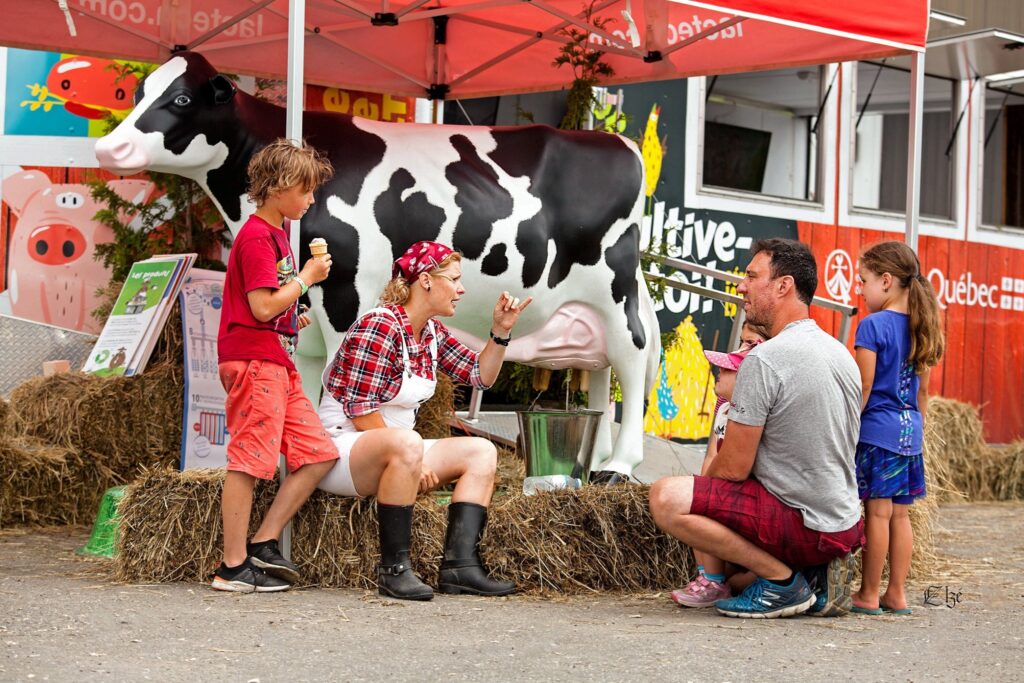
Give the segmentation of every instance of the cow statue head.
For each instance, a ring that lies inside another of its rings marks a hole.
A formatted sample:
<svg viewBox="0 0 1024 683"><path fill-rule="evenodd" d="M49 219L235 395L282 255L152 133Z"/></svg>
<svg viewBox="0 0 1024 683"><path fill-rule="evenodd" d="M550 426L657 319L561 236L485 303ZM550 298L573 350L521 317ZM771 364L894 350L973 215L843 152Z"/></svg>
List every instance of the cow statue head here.
<svg viewBox="0 0 1024 683"><path fill-rule="evenodd" d="M135 108L114 131L97 141L95 148L96 157L102 167L122 175L129 175L144 170L178 174L195 180L211 195L234 231L242 222L246 180L243 162L253 151L251 131L243 131L239 125L239 108L259 106L254 97L239 98L234 84L196 53L182 52L173 56L143 80L135 94ZM276 137L278 117L283 131L283 116L268 110L265 135L266 141Z"/></svg>

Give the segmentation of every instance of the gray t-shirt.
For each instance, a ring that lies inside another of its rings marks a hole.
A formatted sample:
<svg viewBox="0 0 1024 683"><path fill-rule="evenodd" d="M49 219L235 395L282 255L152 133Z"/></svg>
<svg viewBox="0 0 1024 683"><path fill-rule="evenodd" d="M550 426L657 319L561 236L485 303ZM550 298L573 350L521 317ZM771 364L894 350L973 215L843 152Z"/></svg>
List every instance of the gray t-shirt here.
<svg viewBox="0 0 1024 683"><path fill-rule="evenodd" d="M819 328L814 320L805 319L787 325L777 336L755 347L747 356L739 369L729 419L741 424L764 427L751 474L769 491L790 507L801 510L805 527L824 532L844 531L857 523L860 515L854 460L860 421L861 381L856 363L846 347Z"/></svg>

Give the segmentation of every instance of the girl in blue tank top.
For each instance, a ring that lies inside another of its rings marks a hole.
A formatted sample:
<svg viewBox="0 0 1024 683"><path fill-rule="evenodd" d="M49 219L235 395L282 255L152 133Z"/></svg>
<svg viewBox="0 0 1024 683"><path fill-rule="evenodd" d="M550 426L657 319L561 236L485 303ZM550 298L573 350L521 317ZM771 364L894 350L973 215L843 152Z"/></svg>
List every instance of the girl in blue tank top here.
<svg viewBox="0 0 1024 683"><path fill-rule="evenodd" d="M884 612L910 614L905 589L912 551L913 537L908 512L909 504L926 493L922 452L923 419L927 405L927 389L931 368L940 360L944 347L936 297L927 279L922 276L918 258L912 249L902 242L890 241L876 244L862 254L859 265L862 295L871 313L859 323L854 348L863 383L861 429L856 455L856 468L860 498L865 501L865 543L862 561L861 589L852 595L853 612L876 614ZM889 583L884 593L880 593L883 565L888 554L890 569Z"/></svg>

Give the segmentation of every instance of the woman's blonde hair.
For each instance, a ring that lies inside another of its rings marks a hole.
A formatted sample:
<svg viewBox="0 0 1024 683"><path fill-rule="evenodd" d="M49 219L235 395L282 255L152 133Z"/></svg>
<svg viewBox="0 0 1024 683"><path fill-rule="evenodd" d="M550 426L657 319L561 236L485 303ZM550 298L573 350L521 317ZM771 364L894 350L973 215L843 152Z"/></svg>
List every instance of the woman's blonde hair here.
<svg viewBox="0 0 1024 683"><path fill-rule="evenodd" d="M913 363L916 373L920 374L927 368L936 365L943 355L945 345L936 295L928 279L922 275L919 259L912 249L903 242L886 241L877 244L864 251L860 258L860 264L879 277L887 272L903 287L908 290L908 303L910 342L910 352L907 360Z"/></svg>
<svg viewBox="0 0 1024 683"><path fill-rule="evenodd" d="M408 300L410 293L410 283L400 275L388 282L380 296L380 303L383 305L404 305ZM453 263L461 261L462 255L458 252L453 252L443 259L437 267L428 272L429 275L434 275Z"/></svg>
<svg viewBox="0 0 1024 683"><path fill-rule="evenodd" d="M304 142L300 145L285 138L279 138L262 149L253 156L248 165L248 196L258 206L262 206L272 194L300 185L306 191L314 191L333 176L333 168L322 154Z"/></svg>

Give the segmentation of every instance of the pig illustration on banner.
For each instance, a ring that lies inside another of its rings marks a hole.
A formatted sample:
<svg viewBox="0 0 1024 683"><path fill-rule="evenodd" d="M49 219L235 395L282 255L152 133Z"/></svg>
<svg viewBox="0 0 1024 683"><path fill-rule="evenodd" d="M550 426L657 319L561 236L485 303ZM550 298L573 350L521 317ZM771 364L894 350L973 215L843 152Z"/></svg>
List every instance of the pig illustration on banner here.
<svg viewBox="0 0 1024 683"><path fill-rule="evenodd" d="M80 184L54 184L43 171L28 170L4 178L3 199L17 217L7 254L9 295L12 315L79 331L98 331L98 324L90 315L97 305L96 290L107 285L110 273L94 256L96 244L113 241L113 233L108 227L94 220L94 216L102 207L91 198L88 186ZM148 198L154 190L153 182L141 180L111 180L107 184L124 199L138 203Z"/></svg>

